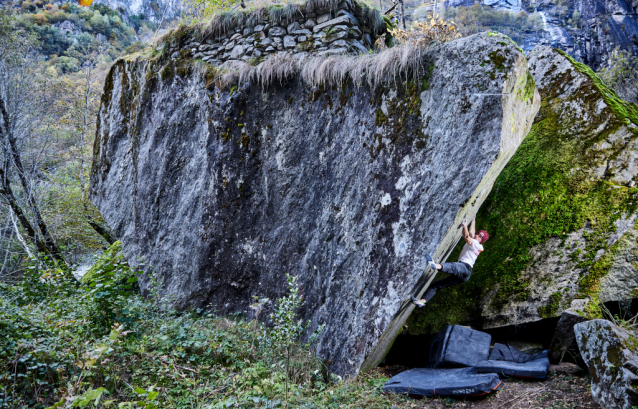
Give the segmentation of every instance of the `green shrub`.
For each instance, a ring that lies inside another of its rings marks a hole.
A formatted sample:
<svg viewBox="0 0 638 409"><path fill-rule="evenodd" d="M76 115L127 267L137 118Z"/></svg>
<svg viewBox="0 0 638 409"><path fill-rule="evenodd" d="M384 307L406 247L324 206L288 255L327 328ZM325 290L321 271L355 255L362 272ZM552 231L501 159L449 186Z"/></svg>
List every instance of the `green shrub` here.
<svg viewBox="0 0 638 409"><path fill-rule="evenodd" d="M248 321L241 317L223 318L201 310L185 312L163 310L131 291L126 295L114 293L118 304L128 309L131 320L111 323L93 319L98 308L104 307L94 290L108 288L98 276L113 277L103 272L122 269L114 250L103 257L100 269L93 274L95 286L80 286L61 280L54 268L35 268L26 281L16 286L0 285L0 339L7 340L0 344L0 406L43 409L54 405L58 408L93 407L97 399L99 407L172 408L282 407L288 378L288 407L351 407L386 408L404 401L405 397L381 395L380 387L387 379L377 374L363 374L351 381L343 382L329 375L323 363L310 351L282 332L297 325L294 311L301 301L293 281L289 295L279 299L274 331L255 321ZM282 347L290 354L280 354Z"/></svg>
<svg viewBox="0 0 638 409"><path fill-rule="evenodd" d="M50 60L50 64L54 65L58 72L67 73L78 72L80 69L80 62L78 59L70 57L57 57Z"/></svg>

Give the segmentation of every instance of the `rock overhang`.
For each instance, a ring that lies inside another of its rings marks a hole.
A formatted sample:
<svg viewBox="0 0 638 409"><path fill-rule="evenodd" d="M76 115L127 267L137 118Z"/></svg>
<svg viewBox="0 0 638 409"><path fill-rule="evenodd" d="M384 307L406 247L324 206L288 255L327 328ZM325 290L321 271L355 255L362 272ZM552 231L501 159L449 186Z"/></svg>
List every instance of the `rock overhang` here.
<svg viewBox="0 0 638 409"><path fill-rule="evenodd" d="M576 299L593 299L602 302L632 299L638 292L635 262L635 246L638 191L635 187L638 132L638 106L622 100L586 66L575 61L565 53L550 47L537 47L530 56L529 65L542 99L541 108L529 135L500 176L479 215L480 221L494 236L475 266L472 279L463 288L446 293L446 302L434 301L427 312L419 312L409 321L410 331L419 333L435 331L444 324L430 325L436 318L453 323L469 323L480 328L493 328L526 323L559 316Z"/></svg>
<svg viewBox="0 0 638 409"><path fill-rule="evenodd" d="M409 76L399 65L394 80L387 70L373 86L345 72L342 82L333 81L342 65L373 67L390 54L332 58L316 66L335 73L315 87L299 59L286 79L263 87L253 81L222 84L193 69L163 76L169 64L178 65L168 57L138 57L118 61L110 73L100 113L91 180L91 197L116 233L131 264L142 257L179 308L210 307L222 313L247 312L253 295L275 299L285 291L284 271L298 275L307 303L299 314L312 321L311 329L327 324L315 348L337 374L352 374L380 362L412 308L405 300L432 279L421 256L427 252L444 259L459 237L457 226L462 217L472 217L490 190L493 182L529 129L540 103L523 54L504 36L482 34L423 50L414 57L420 74ZM147 291L149 282L142 279L140 285ZM401 50L386 50L399 58Z"/></svg>

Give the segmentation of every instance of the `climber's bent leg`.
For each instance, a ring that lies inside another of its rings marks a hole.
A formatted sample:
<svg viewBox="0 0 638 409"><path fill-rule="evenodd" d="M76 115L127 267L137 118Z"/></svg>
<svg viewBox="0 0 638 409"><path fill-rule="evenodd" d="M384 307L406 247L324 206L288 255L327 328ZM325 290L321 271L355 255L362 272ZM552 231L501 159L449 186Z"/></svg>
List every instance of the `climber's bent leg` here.
<svg viewBox="0 0 638 409"><path fill-rule="evenodd" d="M436 292L444 288L466 282L470 277L472 269L468 264L460 262L453 263L445 263L441 264L441 271L450 274L451 276L445 279L437 281L431 284L424 296L423 301L428 302L436 293Z"/></svg>
<svg viewBox="0 0 638 409"><path fill-rule="evenodd" d="M464 282L467 282L471 276L472 268L470 265L463 262L451 262L449 263L442 263L440 271L451 275L456 277Z"/></svg>
<svg viewBox="0 0 638 409"><path fill-rule="evenodd" d="M423 299L427 303L436 293L436 292L444 288L461 283L463 282L456 277L452 276L432 283L426 292Z"/></svg>

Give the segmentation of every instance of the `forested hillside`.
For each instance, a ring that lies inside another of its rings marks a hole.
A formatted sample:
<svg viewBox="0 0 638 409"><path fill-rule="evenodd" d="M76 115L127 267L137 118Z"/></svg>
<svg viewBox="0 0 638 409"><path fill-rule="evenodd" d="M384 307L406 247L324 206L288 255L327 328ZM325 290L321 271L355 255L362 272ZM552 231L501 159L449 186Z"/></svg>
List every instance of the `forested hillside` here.
<svg viewBox="0 0 638 409"><path fill-rule="evenodd" d="M82 7L73 2L62 3L50 0L27 1L19 0L11 3L16 13L15 26L34 35L38 52L47 58L47 64L54 67L57 75L78 72L83 62L97 52L101 54L101 61L113 61L124 53L131 53L142 48L142 44L152 36L156 26L142 16L126 16L104 5L96 4L89 7Z"/></svg>

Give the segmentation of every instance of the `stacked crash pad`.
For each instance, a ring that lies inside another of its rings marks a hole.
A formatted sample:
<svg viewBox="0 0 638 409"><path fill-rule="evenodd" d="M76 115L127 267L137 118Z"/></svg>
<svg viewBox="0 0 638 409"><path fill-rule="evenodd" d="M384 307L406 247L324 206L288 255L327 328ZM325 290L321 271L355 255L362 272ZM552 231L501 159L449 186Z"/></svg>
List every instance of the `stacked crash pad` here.
<svg viewBox="0 0 638 409"><path fill-rule="evenodd" d="M496 343L490 354L491 335L457 325L448 325L433 337L429 346L429 368L412 369L401 373L390 379L383 387L384 392L406 393L412 396L477 396L487 394L498 389L501 384L499 375L506 376L541 378L546 376L549 367L548 350L538 354L525 354L510 346Z"/></svg>
<svg viewBox="0 0 638 409"><path fill-rule="evenodd" d="M443 366L474 366L479 362L488 359L491 340L491 335L464 327L456 325L448 325L444 329L437 333L430 343L430 366L435 368Z"/></svg>
<svg viewBox="0 0 638 409"><path fill-rule="evenodd" d="M498 343L494 345L489 360L485 360L478 362L475 366L478 372L487 373L497 373L506 376L533 378L545 378L547 374L550 362L548 356L548 351L546 350L538 354L525 354L510 346Z"/></svg>

